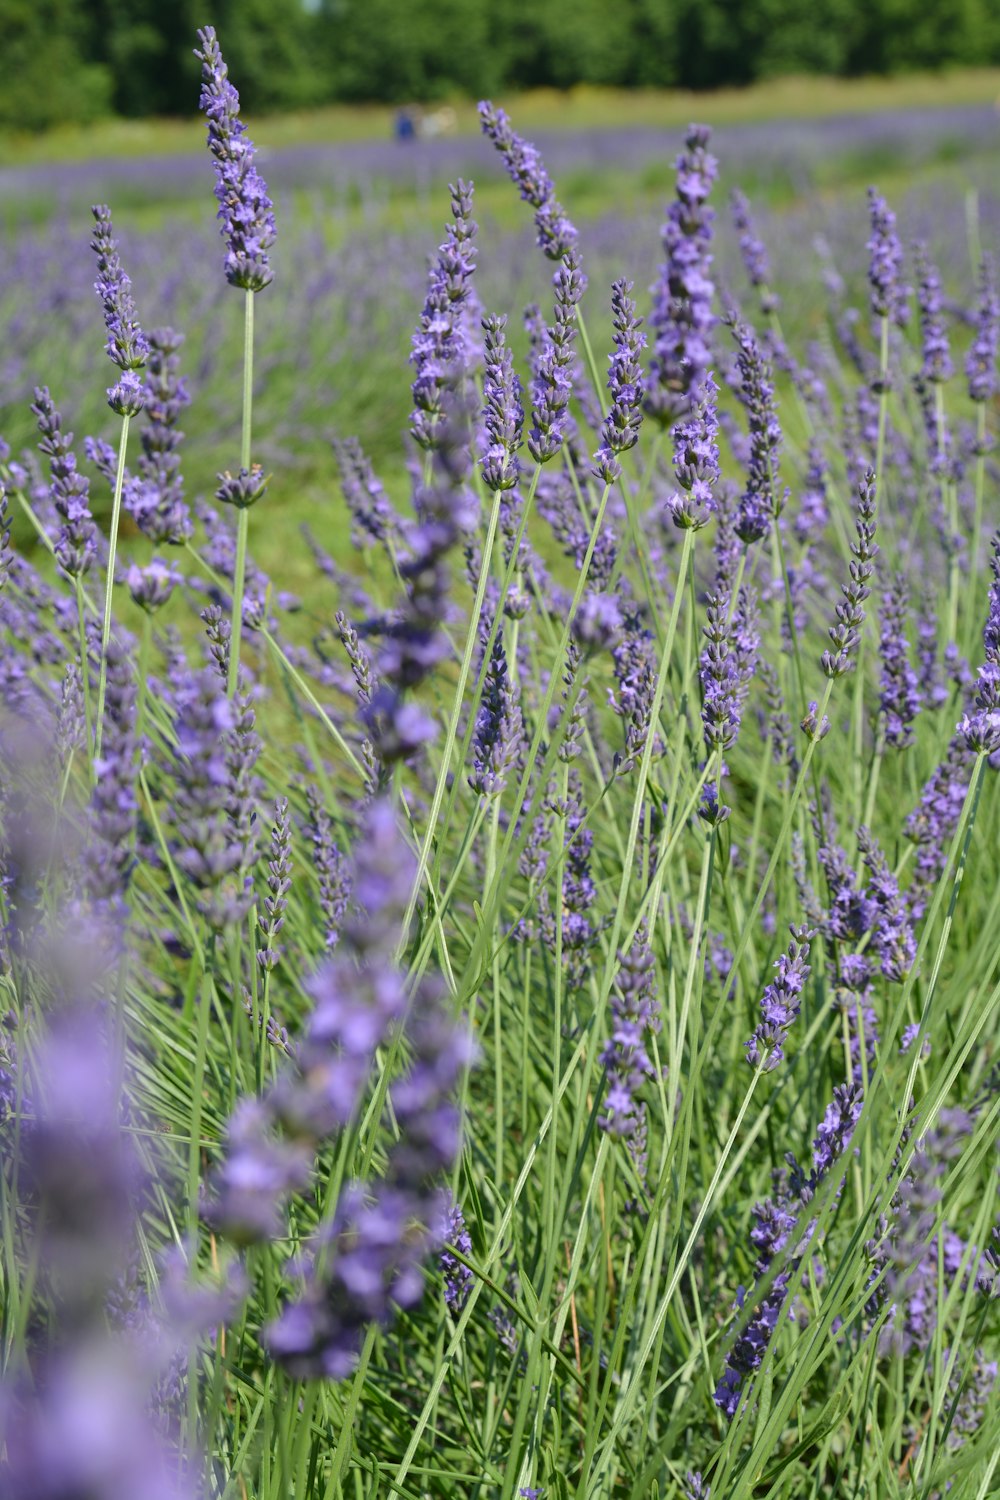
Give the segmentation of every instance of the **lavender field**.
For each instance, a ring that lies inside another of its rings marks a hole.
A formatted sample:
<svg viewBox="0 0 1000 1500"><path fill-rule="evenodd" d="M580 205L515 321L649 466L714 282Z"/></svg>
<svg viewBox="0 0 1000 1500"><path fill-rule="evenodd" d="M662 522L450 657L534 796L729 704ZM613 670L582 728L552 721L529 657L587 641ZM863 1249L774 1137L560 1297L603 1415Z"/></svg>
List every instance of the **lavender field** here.
<svg viewBox="0 0 1000 1500"><path fill-rule="evenodd" d="M478 138L274 149L248 136L215 32L198 35L206 153L0 170L0 625L0 1305L0 1498L14 1500L322 1500L469 1496L505 1500L795 1500L823 1496L982 1500L999 1492L1000 531L997 114L983 107L735 127L519 135L516 114L484 102Z"/></svg>

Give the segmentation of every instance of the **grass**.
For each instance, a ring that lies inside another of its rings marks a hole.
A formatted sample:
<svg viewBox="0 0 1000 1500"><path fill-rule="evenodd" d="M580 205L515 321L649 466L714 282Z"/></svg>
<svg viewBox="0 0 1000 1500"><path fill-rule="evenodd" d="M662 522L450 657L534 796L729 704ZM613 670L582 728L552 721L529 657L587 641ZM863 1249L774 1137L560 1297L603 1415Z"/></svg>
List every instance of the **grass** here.
<svg viewBox="0 0 1000 1500"><path fill-rule="evenodd" d="M694 117L709 119L720 125L769 120L823 118L847 113L996 103L1000 97L1000 69L961 69L891 78L781 78L745 88L708 91L624 91L582 86L567 91L537 90L501 101L514 112L522 130L600 128L643 126L677 129ZM0 163L8 166L193 152L203 146L204 130L195 120L113 120L86 127L54 130L40 136L0 135ZM356 106L352 104L248 120L253 133L275 150L305 144L358 142L390 139L396 110L390 106ZM479 129L473 102L455 101L457 132L471 135Z"/></svg>

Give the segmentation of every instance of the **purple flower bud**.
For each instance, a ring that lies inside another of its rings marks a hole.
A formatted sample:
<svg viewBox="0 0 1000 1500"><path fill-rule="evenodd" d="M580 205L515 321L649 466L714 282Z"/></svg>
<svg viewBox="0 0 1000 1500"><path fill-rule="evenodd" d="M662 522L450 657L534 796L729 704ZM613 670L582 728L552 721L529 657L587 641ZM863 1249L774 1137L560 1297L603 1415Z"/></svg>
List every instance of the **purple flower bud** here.
<svg viewBox="0 0 1000 1500"><path fill-rule="evenodd" d="M610 357L610 369L607 383L611 396L611 407L602 427L602 443L595 457L595 474L607 484L613 483L622 474L617 455L636 445L642 418L643 381L640 354L646 345L646 336L639 331L642 319L636 316L636 304L630 296L632 283L620 278L613 284L612 301L615 351Z"/></svg>
<svg viewBox="0 0 1000 1500"><path fill-rule="evenodd" d="M657 1075L646 1049L646 1032L660 1030L661 1024L655 964L645 927L641 927L629 949L618 952L618 972L611 1004L611 1030L600 1059L608 1072L604 1110L599 1120L601 1128L619 1137L631 1137L639 1128L646 1109L636 1092Z"/></svg>
<svg viewBox="0 0 1000 1500"><path fill-rule="evenodd" d="M422 449L435 449L442 439L441 428L454 393L471 361L464 319L472 293L472 277L476 262L475 235L478 227L472 217L472 186L460 180L450 188L453 221L431 267L426 298L412 343L410 359L416 370L412 388L411 434Z"/></svg>
<svg viewBox="0 0 1000 1500"><path fill-rule="evenodd" d="M133 563L129 567L126 574L126 583L134 602L151 615L167 603L175 587L183 581L183 576L172 565L154 557L146 566L140 567Z"/></svg>
<svg viewBox="0 0 1000 1500"><path fill-rule="evenodd" d="M144 388L134 371L130 370L124 372L114 386L108 388L107 397L109 407L118 415L132 417L138 414L142 409L144 401Z"/></svg>
<svg viewBox="0 0 1000 1500"><path fill-rule="evenodd" d="M514 371L512 355L506 340L506 317L490 317L483 320L485 365L483 382L484 414L486 434L485 452L481 460L484 483L491 492L511 490L516 486L519 474L518 451L522 445L524 415L519 381Z"/></svg>
<svg viewBox="0 0 1000 1500"><path fill-rule="evenodd" d="M645 410L662 425L670 428L702 399L702 383L710 365L709 337L715 321L711 308L714 289L710 274L713 211L705 206L717 173L717 161L708 151L709 127L692 125L687 132L684 151L677 159L676 198L668 209L662 235L665 258L653 291L653 306L649 321L652 342Z"/></svg>
<svg viewBox="0 0 1000 1500"><path fill-rule="evenodd" d="M485 677L473 739L473 770L468 783L481 797L490 798L502 795L511 768L522 749L523 729L517 691L510 679L503 643L503 631L498 631Z"/></svg>
<svg viewBox="0 0 1000 1500"><path fill-rule="evenodd" d="M871 235L867 247L870 255L869 272L872 312L879 317L887 317L900 328L905 326L909 317L908 300L911 289L901 281L903 262L902 246L897 232L895 215L874 187L869 187L868 193L871 227Z"/></svg>
<svg viewBox="0 0 1000 1500"><path fill-rule="evenodd" d="M843 601L836 606L837 625L830 628L829 634L835 650L824 652L821 660L824 672L831 678L839 677L852 669L855 663L852 656L860 640L860 628L865 618L864 602L870 595L868 584L874 570L874 559L879 549L874 540L876 531L875 496L875 473L869 469L859 487L859 502L856 526L858 540L851 544L852 560L849 565L850 582L841 586Z"/></svg>
<svg viewBox="0 0 1000 1500"><path fill-rule="evenodd" d="M701 529L716 510L714 488L720 477L718 435L719 426L717 406L718 388L710 370L703 379L701 401L688 418L676 424L673 430L674 448L674 471L680 490L667 501L675 526L684 529Z"/></svg>
<svg viewBox="0 0 1000 1500"><path fill-rule="evenodd" d="M78 472L72 445L73 434L61 432L61 416L54 405L47 387L35 388L35 403L31 409L37 419L41 438L38 449L50 459L51 483L49 493L53 506L64 523L55 541L55 554L60 565L70 577L80 577L88 571L97 553L97 530L90 511L88 480Z"/></svg>
<svg viewBox="0 0 1000 1500"><path fill-rule="evenodd" d="M95 288L102 300L108 337L106 351L110 359L124 372L134 372L145 364L149 347L138 321L131 291L131 282L122 265L118 251L118 243L113 237L110 209L104 205L95 205L92 210L96 225L91 247L97 255L98 277ZM139 381L133 377L131 381L124 380L119 384L130 393L129 399L135 399L134 394L140 390ZM142 402L140 394L135 411L140 410ZM115 408L109 391L109 403Z"/></svg>
<svg viewBox="0 0 1000 1500"><path fill-rule="evenodd" d="M220 205L218 217L227 247L224 272L230 284L257 293L274 279L267 253L276 240L275 218L266 185L254 165L255 149L239 116L239 94L228 78L228 71L219 47L214 27L208 26L197 32L203 48L194 52L203 65L200 105L208 120L208 147L215 161L216 179L215 195Z"/></svg>
<svg viewBox="0 0 1000 1500"><path fill-rule="evenodd" d="M766 315L776 311L780 306L780 299L770 286L771 276L766 248L755 232L750 211L750 206L745 194L737 188L730 192L730 204L734 226L737 232L741 256L751 285L759 292L761 310Z"/></svg>
<svg viewBox="0 0 1000 1500"><path fill-rule="evenodd" d="M770 365L751 329L737 321L732 328L738 351L737 360L741 382L740 396L749 420L750 450L746 484L740 503L735 533L746 543L765 538L784 503L777 490L779 457L782 445L782 434L774 403L774 389Z"/></svg>
<svg viewBox="0 0 1000 1500"><path fill-rule="evenodd" d="M787 951L776 961L777 978L765 988L761 1002L762 1020L745 1045L747 1060L752 1067L771 1071L784 1059L783 1045L788 1032L800 1011L802 992L811 971L807 961L811 940L814 934L807 928L792 928L792 939Z"/></svg>
<svg viewBox="0 0 1000 1500"><path fill-rule="evenodd" d="M982 259L979 275L979 297L976 320L976 334L966 359L966 370L970 399L978 403L989 402L997 391L997 351L1000 338L1000 300L997 289L996 262L988 252Z"/></svg>
<svg viewBox="0 0 1000 1500"><path fill-rule="evenodd" d="M577 233L555 196L555 190L537 149L514 131L505 112L488 101L479 103L479 116L483 132L493 143L505 162L508 174L520 191L521 198L534 208L538 244L550 259L559 260L576 245Z"/></svg>
<svg viewBox="0 0 1000 1500"><path fill-rule="evenodd" d="M241 468L235 476L228 470L217 476L218 484L215 495L220 502L232 505L238 509L248 509L263 496L271 477L264 474L260 464L252 464L249 470Z"/></svg>
<svg viewBox="0 0 1000 1500"><path fill-rule="evenodd" d="M880 651L882 664L880 705L885 721L885 738L888 745L903 748L913 742L912 726L922 701L916 674L910 662L906 630L908 591L905 576L897 573L884 590L881 618Z"/></svg>
<svg viewBox="0 0 1000 1500"><path fill-rule="evenodd" d="M937 269L928 257L926 245L919 243L914 247L918 274L918 301L922 342L922 361L921 374L925 380L935 385L951 379L954 370L943 320L943 302L940 276Z"/></svg>

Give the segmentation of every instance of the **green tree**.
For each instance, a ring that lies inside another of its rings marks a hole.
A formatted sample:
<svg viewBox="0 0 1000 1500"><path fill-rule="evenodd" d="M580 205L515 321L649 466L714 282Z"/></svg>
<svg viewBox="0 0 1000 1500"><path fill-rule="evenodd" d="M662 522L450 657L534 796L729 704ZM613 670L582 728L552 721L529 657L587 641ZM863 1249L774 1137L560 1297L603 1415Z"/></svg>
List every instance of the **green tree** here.
<svg viewBox="0 0 1000 1500"><path fill-rule="evenodd" d="M0 35L2 39L3 81L0 91L0 127L33 131L61 124L85 123L111 111L111 71L106 65L86 60L86 20L79 0L0 0Z"/></svg>

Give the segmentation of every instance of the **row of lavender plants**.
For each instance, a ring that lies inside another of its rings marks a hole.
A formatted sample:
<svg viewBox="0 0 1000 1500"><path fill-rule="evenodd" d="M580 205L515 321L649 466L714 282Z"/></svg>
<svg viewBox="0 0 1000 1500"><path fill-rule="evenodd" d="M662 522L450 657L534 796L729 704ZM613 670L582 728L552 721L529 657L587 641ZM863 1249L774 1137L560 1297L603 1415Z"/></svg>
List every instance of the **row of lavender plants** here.
<svg viewBox="0 0 1000 1500"><path fill-rule="evenodd" d="M1 457L0 598L2 1317L0 1493L18 1500L447 1496L989 1496L997 1473L998 914L996 769L1000 760L1000 537L995 538L998 291L989 253L973 290L949 302L925 245L904 249L890 207L870 191L869 307L839 311L805 358L784 339L780 297L744 197L731 204L745 275L742 301L715 286L710 131L691 127L663 229L663 264L645 317L625 277L588 295L611 306L610 359L588 338L579 236L537 154L492 104L480 113L552 265L552 301L529 315L530 373L517 376L505 317L480 304L473 186L458 182L411 349L410 507L394 506L358 443L338 442L345 519L314 530L309 547L330 606L309 640L254 557L258 542L280 564L282 480L254 461L254 323L282 266L277 224L214 32L204 29L198 52L228 281L244 314L242 438L211 504L188 502L183 427L188 403L181 333L143 324L106 207L95 207L93 241L119 441L75 440L62 423L58 367L34 394L37 453Z"/></svg>

